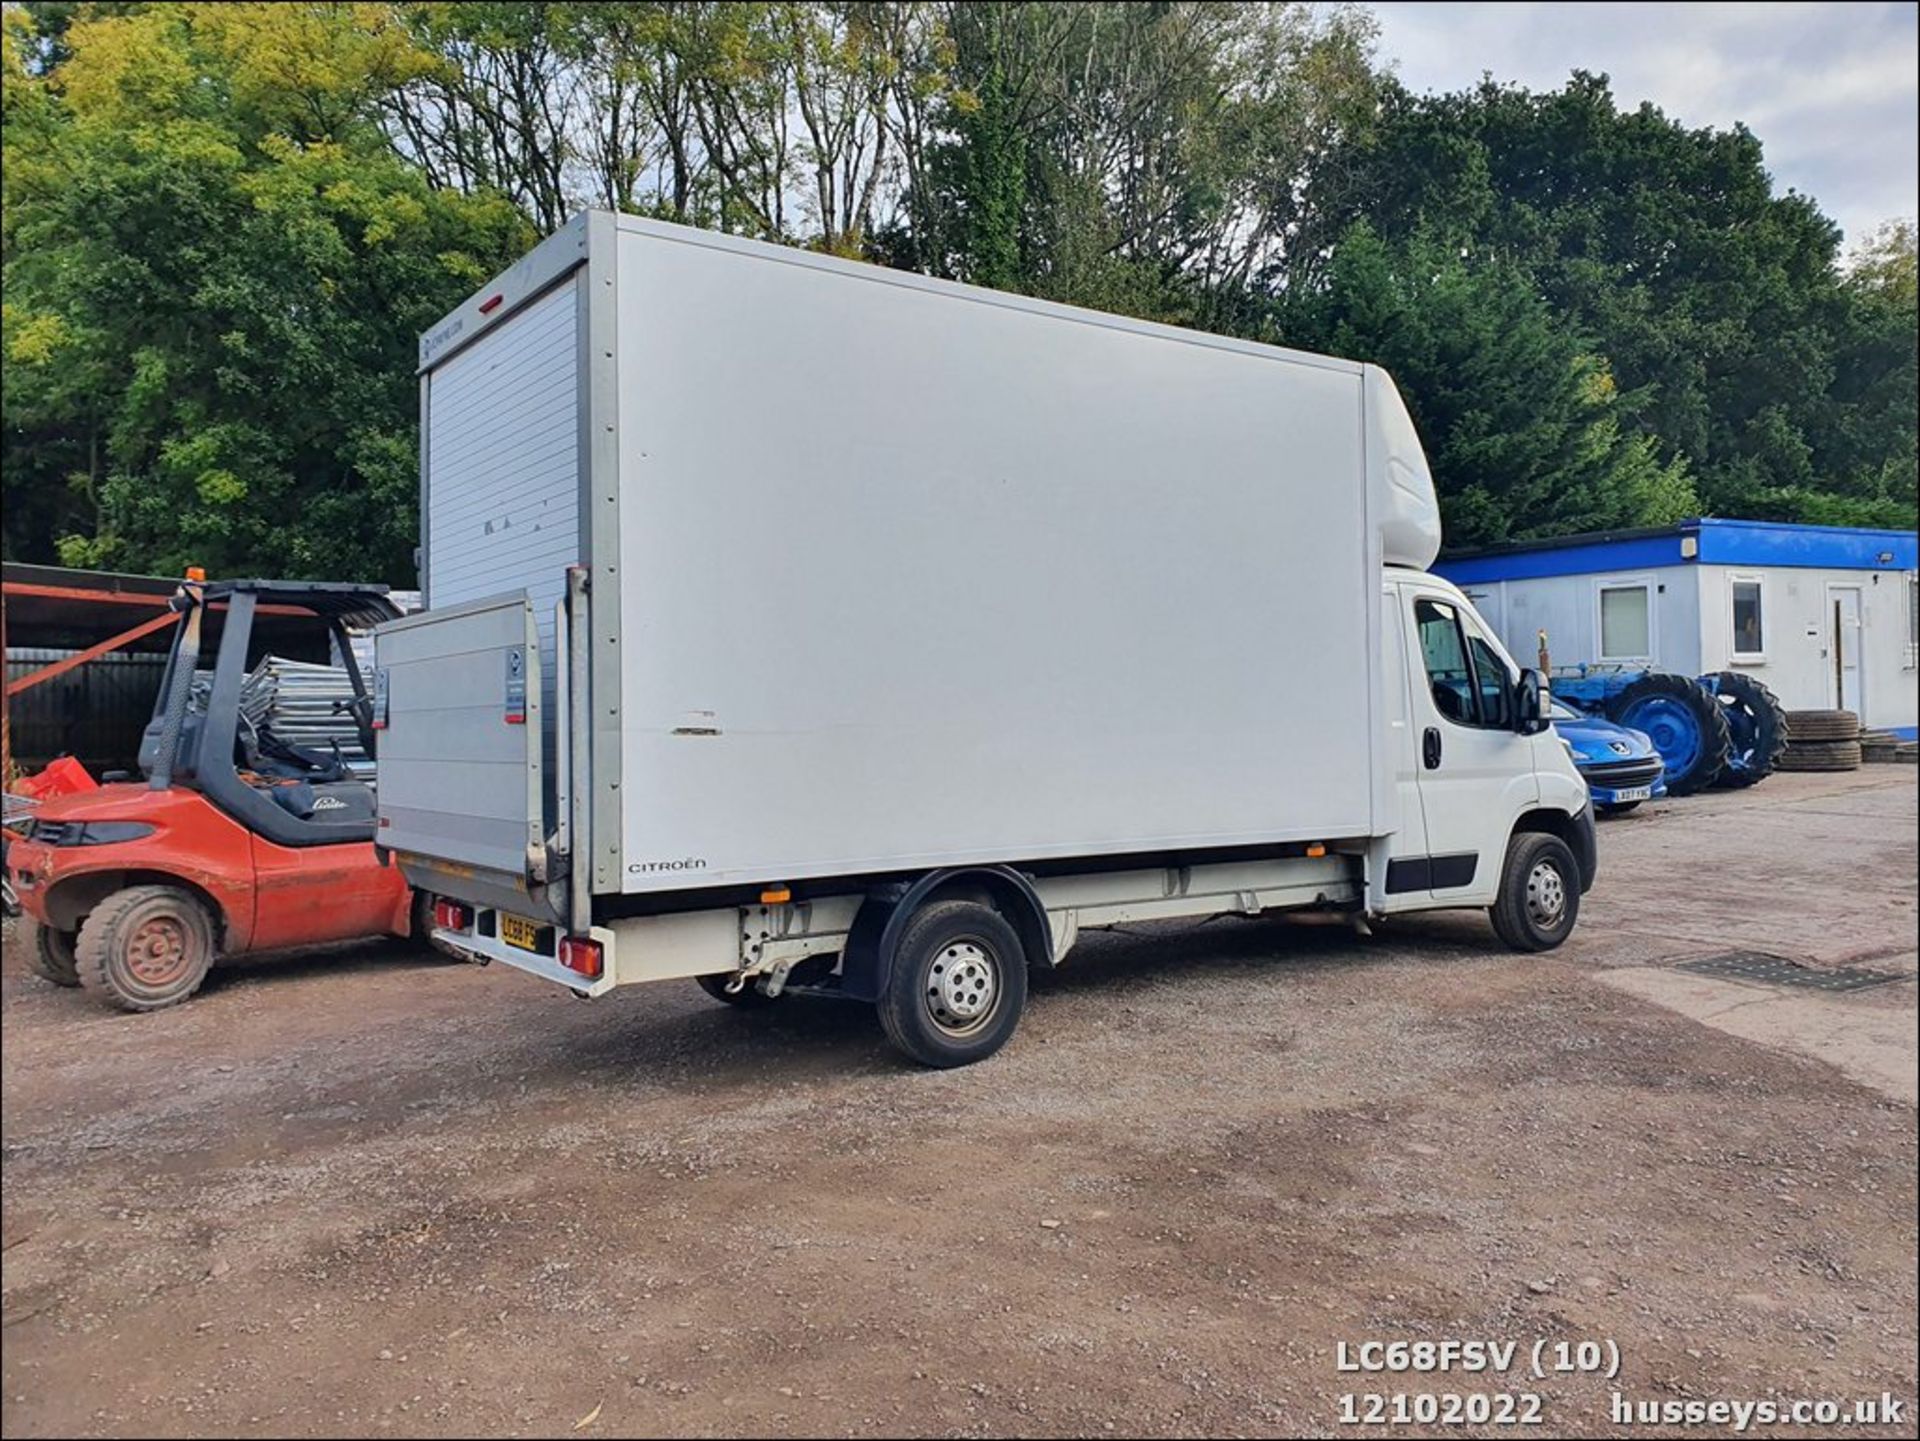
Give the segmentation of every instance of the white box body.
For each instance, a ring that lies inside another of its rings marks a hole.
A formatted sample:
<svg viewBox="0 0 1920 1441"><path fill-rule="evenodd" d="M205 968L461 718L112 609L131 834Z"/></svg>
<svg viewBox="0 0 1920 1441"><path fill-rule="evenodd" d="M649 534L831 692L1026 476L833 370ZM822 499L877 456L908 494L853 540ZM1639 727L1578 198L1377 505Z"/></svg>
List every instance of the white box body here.
<svg viewBox="0 0 1920 1441"><path fill-rule="evenodd" d="M550 805L572 795L573 844L598 896L871 875L956 864L1037 862L1382 836L1400 827L1382 717L1380 616L1382 560L1424 565L1439 540L1427 468L1390 380L1366 366L1106 316L626 217L581 215L422 340L424 581L429 612L524 589L540 622L540 678L548 698L568 674L551 619L571 563L591 578L587 751L568 757L549 703L545 761L570 764L571 789L549 782ZM458 835L461 797L422 808L436 836Z"/></svg>

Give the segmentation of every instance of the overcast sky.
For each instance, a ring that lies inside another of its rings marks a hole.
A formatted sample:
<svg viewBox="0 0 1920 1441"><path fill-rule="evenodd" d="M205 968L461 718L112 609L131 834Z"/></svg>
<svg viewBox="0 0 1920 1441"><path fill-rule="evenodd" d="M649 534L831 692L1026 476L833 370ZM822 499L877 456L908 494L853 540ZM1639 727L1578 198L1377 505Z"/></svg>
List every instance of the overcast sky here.
<svg viewBox="0 0 1920 1441"><path fill-rule="evenodd" d="M1812 195L1853 241L1887 218L1914 217L1920 204L1920 37L1914 4L1376 3L1382 59L1396 62L1401 81L1416 91L1459 89L1477 82L1482 72L1535 89L1559 88L1574 67L1608 74L1623 109L1648 100L1690 127L1746 124L1759 138L1777 189Z"/></svg>

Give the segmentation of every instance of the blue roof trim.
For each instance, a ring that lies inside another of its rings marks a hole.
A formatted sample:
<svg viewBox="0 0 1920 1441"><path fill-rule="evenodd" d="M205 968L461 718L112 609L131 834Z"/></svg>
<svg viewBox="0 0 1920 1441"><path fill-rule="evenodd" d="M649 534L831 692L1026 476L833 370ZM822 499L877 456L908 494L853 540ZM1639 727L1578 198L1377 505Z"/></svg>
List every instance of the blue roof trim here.
<svg viewBox="0 0 1920 1441"><path fill-rule="evenodd" d="M1708 519L1698 521L1701 564L1876 570L1913 570L1920 564L1920 535L1906 531Z"/></svg>
<svg viewBox="0 0 1920 1441"><path fill-rule="evenodd" d="M1902 571L1920 569L1920 535L1906 531L1705 518L1682 522L1660 532L1568 538L1562 544L1536 542L1443 558L1434 565L1435 572L1459 584L1626 571L1691 563L1736 566ZM1697 555L1682 555L1682 540L1697 537Z"/></svg>
<svg viewBox="0 0 1920 1441"><path fill-rule="evenodd" d="M1442 557L1433 567L1434 572L1458 584L1647 569L1683 564L1679 531L1665 535L1453 558Z"/></svg>

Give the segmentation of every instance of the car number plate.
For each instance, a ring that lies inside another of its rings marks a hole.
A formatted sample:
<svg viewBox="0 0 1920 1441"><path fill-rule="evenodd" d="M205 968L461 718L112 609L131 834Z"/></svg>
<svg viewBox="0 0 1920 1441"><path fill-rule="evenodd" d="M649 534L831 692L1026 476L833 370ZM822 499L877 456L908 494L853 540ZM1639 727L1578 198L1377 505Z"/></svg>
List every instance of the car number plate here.
<svg viewBox="0 0 1920 1441"><path fill-rule="evenodd" d="M1651 798L1651 787L1646 786L1617 789L1614 793L1614 803L1638 801L1643 801Z"/></svg>
<svg viewBox="0 0 1920 1441"><path fill-rule="evenodd" d="M520 949L535 952L540 950L539 939L542 928L533 921L509 914L501 914L499 918L501 937L507 944Z"/></svg>

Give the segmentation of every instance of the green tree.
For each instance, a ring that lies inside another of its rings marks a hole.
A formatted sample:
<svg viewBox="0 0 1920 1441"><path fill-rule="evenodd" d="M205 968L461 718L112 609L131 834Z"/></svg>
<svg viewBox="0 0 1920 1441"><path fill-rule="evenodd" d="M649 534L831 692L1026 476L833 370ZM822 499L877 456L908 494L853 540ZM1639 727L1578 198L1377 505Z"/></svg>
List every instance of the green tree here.
<svg viewBox="0 0 1920 1441"><path fill-rule="evenodd" d="M77 18L61 37L69 57L44 74L22 64L24 25L14 21L7 58L4 175L6 538L10 556L167 572L198 562L217 572L412 580L418 491L413 337L529 243L527 222L503 199L436 191L394 156L366 119L368 105L416 60L383 8L183 4Z"/></svg>
<svg viewBox="0 0 1920 1441"><path fill-rule="evenodd" d="M1896 441L1884 406L1858 398L1858 363L1888 343L1876 328L1889 311L1846 292L1836 263L1839 232L1808 196L1774 193L1759 140L1747 130L1686 129L1649 104L1622 113L1604 77L1577 72L1563 89L1542 94L1489 82L1459 94L1416 96L1390 85L1377 123L1354 133L1338 191L1325 187L1311 201L1316 212L1368 219L1390 242L1419 234L1443 237L1472 262L1511 266L1528 276L1551 307L1608 358L1631 430L1652 439L1663 457L1688 459L1704 507L1719 513L1790 519L1888 514L1885 468L1863 454ZM1879 415L1875 442L1837 413L1858 403ZM1902 443L1911 464L1911 426Z"/></svg>
<svg viewBox="0 0 1920 1441"><path fill-rule="evenodd" d="M1851 255L1841 283L1843 311L1835 330L1834 378L1814 444L1834 481L1794 496L1795 509L1807 519L1829 523L1914 527L1920 487L1915 438L1920 435L1920 305L1917 301L1915 226L1911 220L1889 223L1870 236Z"/></svg>
<svg viewBox="0 0 1920 1441"><path fill-rule="evenodd" d="M1099 308L1225 329L1251 322L1245 297L1324 253L1299 205L1305 179L1326 163L1346 164L1349 151L1335 143L1371 117L1376 79L1370 63L1373 26L1363 13L1278 3L1043 4L990 0L938 7L937 84L927 88L930 123L921 146L908 146L901 214L915 230L908 244L890 236L889 255L917 268Z"/></svg>
<svg viewBox="0 0 1920 1441"><path fill-rule="evenodd" d="M1362 221L1342 240L1325 286L1282 305L1275 317L1281 338L1293 344L1379 364L1395 375L1429 455L1451 545L1465 546L1672 520L1695 512L1698 505L1682 461L1661 462L1650 437L1633 433L1605 362L1557 318L1523 273L1504 265L1471 266L1450 246L1422 235L1392 247Z"/></svg>

